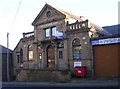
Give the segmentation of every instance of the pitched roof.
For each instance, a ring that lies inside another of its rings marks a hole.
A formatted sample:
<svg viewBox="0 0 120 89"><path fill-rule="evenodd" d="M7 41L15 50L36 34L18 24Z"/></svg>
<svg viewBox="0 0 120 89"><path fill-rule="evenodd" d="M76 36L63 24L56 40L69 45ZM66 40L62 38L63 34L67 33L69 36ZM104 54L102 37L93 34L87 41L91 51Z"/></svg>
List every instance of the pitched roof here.
<svg viewBox="0 0 120 89"><path fill-rule="evenodd" d="M53 7L54 8L60 12L66 15L66 16L69 16L70 18L76 19L76 20L82 21L82 19L79 17L71 13L65 11L57 7ZM51 6L52 7L52 6Z"/></svg>
<svg viewBox="0 0 120 89"><path fill-rule="evenodd" d="M8 49L8 53L12 53L12 50L5 47L1 45L0 46L0 53L7 53L7 49Z"/></svg>
<svg viewBox="0 0 120 89"><path fill-rule="evenodd" d="M107 36L111 35L111 33L110 33L102 28L102 27L95 25L97 24L90 23L91 26L95 29L96 29L97 32L101 34L103 34Z"/></svg>
<svg viewBox="0 0 120 89"><path fill-rule="evenodd" d="M36 21L40 18L41 14L44 12L45 8L49 7L54 9L65 15L67 17L73 18L73 19L77 20L82 21L82 19L72 14L60 9L61 8L54 7L46 3L45 5L37 16L32 23L32 25L34 25Z"/></svg>
<svg viewBox="0 0 120 89"><path fill-rule="evenodd" d="M120 24L117 25L105 26L102 28L106 31L107 31L113 35L120 35Z"/></svg>

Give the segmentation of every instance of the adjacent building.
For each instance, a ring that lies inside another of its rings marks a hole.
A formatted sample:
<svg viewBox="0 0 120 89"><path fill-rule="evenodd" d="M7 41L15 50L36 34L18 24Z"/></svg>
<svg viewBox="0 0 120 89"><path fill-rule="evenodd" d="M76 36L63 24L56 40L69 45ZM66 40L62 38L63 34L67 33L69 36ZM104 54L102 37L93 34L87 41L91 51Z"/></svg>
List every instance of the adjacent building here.
<svg viewBox="0 0 120 89"><path fill-rule="evenodd" d="M13 61L12 54L12 50L9 49L1 45L0 46L0 58L1 56L0 60L0 64L1 62L0 67L0 78L3 78L0 80L5 81L9 81L13 80L14 76L13 78ZM8 55L8 60L7 58Z"/></svg>
<svg viewBox="0 0 120 89"><path fill-rule="evenodd" d="M93 57L94 61L93 59L94 67L94 76L97 77L120 77L120 70L119 72L120 64L119 66L120 60L120 55L119 57L120 53L119 51L120 49L120 25L118 24L119 25L106 26L102 28L110 33L110 35L108 36L102 37L92 38L91 40L93 48Z"/></svg>

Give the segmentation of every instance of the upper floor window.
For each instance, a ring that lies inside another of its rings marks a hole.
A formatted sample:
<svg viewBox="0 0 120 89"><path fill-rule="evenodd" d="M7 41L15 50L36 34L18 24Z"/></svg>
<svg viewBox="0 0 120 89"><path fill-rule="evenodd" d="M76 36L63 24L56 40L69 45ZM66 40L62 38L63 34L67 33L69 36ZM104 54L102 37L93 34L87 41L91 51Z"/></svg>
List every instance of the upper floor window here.
<svg viewBox="0 0 120 89"><path fill-rule="evenodd" d="M56 36L58 31L57 32L56 27L52 27L52 36Z"/></svg>
<svg viewBox="0 0 120 89"><path fill-rule="evenodd" d="M54 27L46 28L45 31L45 37L51 37L62 38L63 36L63 32L61 32L57 31L57 30L56 26L52 26Z"/></svg>
<svg viewBox="0 0 120 89"><path fill-rule="evenodd" d="M50 37L50 28L46 28L48 29L45 29L45 37Z"/></svg>
<svg viewBox="0 0 120 89"><path fill-rule="evenodd" d="M51 11L47 11L46 15L48 18L51 17Z"/></svg>

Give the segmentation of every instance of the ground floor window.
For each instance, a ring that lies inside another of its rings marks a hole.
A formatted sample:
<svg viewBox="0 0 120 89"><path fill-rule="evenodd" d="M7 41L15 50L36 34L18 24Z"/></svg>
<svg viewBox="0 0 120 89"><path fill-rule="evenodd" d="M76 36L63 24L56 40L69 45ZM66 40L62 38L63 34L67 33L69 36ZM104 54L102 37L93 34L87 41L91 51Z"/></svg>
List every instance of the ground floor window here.
<svg viewBox="0 0 120 89"><path fill-rule="evenodd" d="M81 41L77 38L75 39L74 39L72 43L73 51L73 59L82 59L82 54L81 50L82 48L80 42Z"/></svg>
<svg viewBox="0 0 120 89"><path fill-rule="evenodd" d="M17 55L17 63L19 63L20 57L21 56Z"/></svg>
<svg viewBox="0 0 120 89"><path fill-rule="evenodd" d="M33 49L32 45L29 45L28 48L28 60L33 60Z"/></svg>
<svg viewBox="0 0 120 89"><path fill-rule="evenodd" d="M59 51L59 58L63 58L63 51Z"/></svg>
<svg viewBox="0 0 120 89"><path fill-rule="evenodd" d="M42 53L39 53L39 58L41 61L42 57Z"/></svg>

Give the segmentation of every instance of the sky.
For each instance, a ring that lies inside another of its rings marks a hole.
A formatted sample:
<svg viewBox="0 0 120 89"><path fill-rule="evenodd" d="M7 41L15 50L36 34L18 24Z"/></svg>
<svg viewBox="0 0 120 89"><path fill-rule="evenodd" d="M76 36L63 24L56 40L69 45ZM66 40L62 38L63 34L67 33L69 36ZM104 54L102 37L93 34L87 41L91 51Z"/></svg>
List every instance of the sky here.
<svg viewBox="0 0 120 89"><path fill-rule="evenodd" d="M105 26L115 25L118 24L118 4L119 0L0 0L0 45L7 47L7 31L9 34L9 47L12 51L15 48L19 41L22 37L22 33L25 32L27 32L34 31L34 27L31 24L34 20L43 7L44 7L45 3L47 3L54 7L54 6L60 8L65 11L69 12L77 16L83 16L87 19L88 19L93 23L97 25L102 27Z"/></svg>

